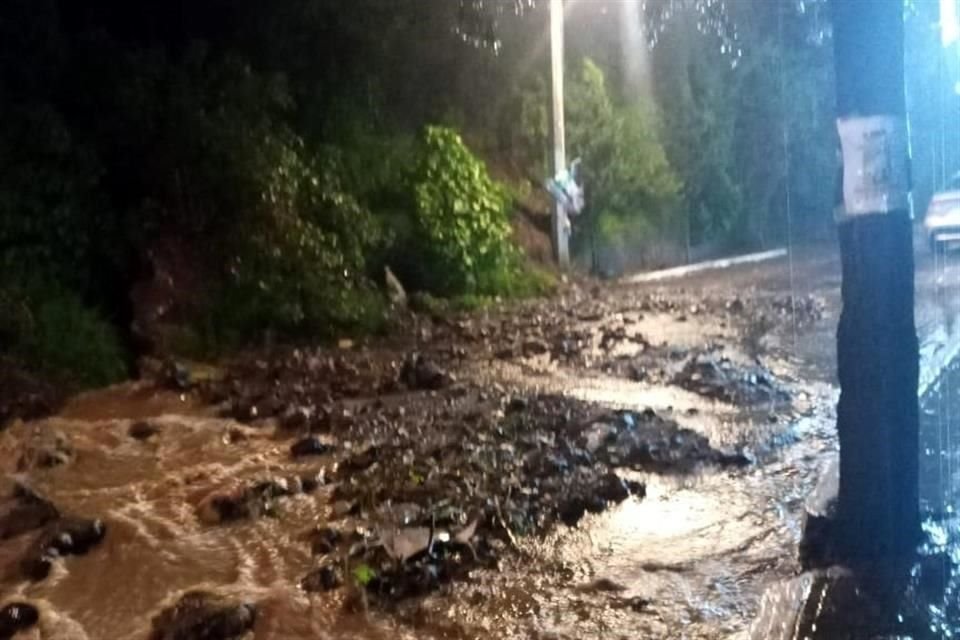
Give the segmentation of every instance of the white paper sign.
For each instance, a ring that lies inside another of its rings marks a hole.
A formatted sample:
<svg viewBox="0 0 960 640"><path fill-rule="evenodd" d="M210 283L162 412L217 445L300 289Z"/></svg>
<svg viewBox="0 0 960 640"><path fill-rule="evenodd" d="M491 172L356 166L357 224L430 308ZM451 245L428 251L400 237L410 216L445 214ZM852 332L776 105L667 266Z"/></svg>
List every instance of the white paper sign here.
<svg viewBox="0 0 960 640"><path fill-rule="evenodd" d="M870 116L838 119L838 128L842 147L843 165L843 215L840 221L863 215L887 213L910 208L909 193L910 189L909 146L907 127L905 119L891 116Z"/></svg>

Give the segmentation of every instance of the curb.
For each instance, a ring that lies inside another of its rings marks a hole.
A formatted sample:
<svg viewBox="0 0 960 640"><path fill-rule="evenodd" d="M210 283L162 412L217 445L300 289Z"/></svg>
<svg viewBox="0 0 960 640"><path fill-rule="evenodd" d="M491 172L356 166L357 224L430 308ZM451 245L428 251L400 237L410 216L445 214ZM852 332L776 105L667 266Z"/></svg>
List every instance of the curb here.
<svg viewBox="0 0 960 640"><path fill-rule="evenodd" d="M703 271L726 269L738 265L756 263L783 258L788 255L787 249L783 248L769 251L703 262L624 277L620 281L627 284L637 284L681 277Z"/></svg>

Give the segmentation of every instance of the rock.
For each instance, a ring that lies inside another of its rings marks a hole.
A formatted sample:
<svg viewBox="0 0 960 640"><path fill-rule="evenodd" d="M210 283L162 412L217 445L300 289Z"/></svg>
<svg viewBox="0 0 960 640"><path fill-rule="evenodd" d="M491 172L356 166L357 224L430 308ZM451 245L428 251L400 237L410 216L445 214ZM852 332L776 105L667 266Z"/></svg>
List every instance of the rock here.
<svg viewBox="0 0 960 640"><path fill-rule="evenodd" d="M406 292L399 280L388 266L384 268L385 274L385 282L388 298L392 304L398 307L406 307L408 300Z"/></svg>
<svg viewBox="0 0 960 640"><path fill-rule="evenodd" d="M704 353L691 359L674 379L675 384L706 397L736 404L785 403L790 400L790 395L776 383L773 375L762 367L741 367L727 358L716 358Z"/></svg>
<svg viewBox="0 0 960 640"><path fill-rule="evenodd" d="M545 354L550 351L550 347L543 339L528 339L521 345L522 352L525 357L531 357Z"/></svg>
<svg viewBox="0 0 960 640"><path fill-rule="evenodd" d="M59 518L60 514L53 504L37 495L27 488L22 486L17 486L11 498L6 499L0 502L0 540L9 539L30 531L38 529Z"/></svg>
<svg viewBox="0 0 960 640"><path fill-rule="evenodd" d="M82 555L101 542L106 534L106 527L102 521L76 518L64 518L50 525L21 560L21 572L28 580L39 581L45 579L49 573L53 561L60 557L71 555Z"/></svg>
<svg viewBox="0 0 960 640"><path fill-rule="evenodd" d="M638 481L626 480L626 484L629 491L632 496L636 497L641 499L646 497L646 487L644 483Z"/></svg>
<svg viewBox="0 0 960 640"><path fill-rule="evenodd" d="M630 380L634 382L644 382L648 377L646 369L642 366L632 362L628 367L627 373Z"/></svg>
<svg viewBox="0 0 960 640"><path fill-rule="evenodd" d="M157 426L145 421L137 421L130 425L128 433L131 438L142 441L146 440L159 433L161 429Z"/></svg>
<svg viewBox="0 0 960 640"><path fill-rule="evenodd" d="M381 454L380 448L376 446L371 446L363 451L348 458L339 464L339 471L342 473L359 473L366 470L378 460Z"/></svg>
<svg viewBox="0 0 960 640"><path fill-rule="evenodd" d="M185 594L175 605L163 611L152 620L152 630L149 640L232 640L241 637L254 628L257 612L256 605L231 601L213 594L198 591Z"/></svg>
<svg viewBox="0 0 960 640"><path fill-rule="evenodd" d="M280 478L270 478L245 486L236 486L228 489L215 491L203 499L197 507L197 514L200 520L207 524L217 524L267 515L272 515L275 511L277 499L314 491L324 482L323 472L300 477Z"/></svg>
<svg viewBox="0 0 960 640"><path fill-rule="evenodd" d="M337 531L329 527L325 527L315 530L311 535L311 550L314 555L323 555L331 553L335 550L342 540L341 534Z"/></svg>
<svg viewBox="0 0 960 640"><path fill-rule="evenodd" d="M596 488L596 492L599 497L607 502L620 503L627 499L630 495L630 491L625 482L618 476L614 473L610 472L603 477Z"/></svg>
<svg viewBox="0 0 960 640"><path fill-rule="evenodd" d="M67 464L73 460L74 454L69 438L60 431L39 425L33 427L17 464L17 469L22 472L37 469L47 469Z"/></svg>
<svg viewBox="0 0 960 640"><path fill-rule="evenodd" d="M300 431L309 427L313 415L313 411L307 407L295 406L287 409L281 417L279 423L281 428L292 431Z"/></svg>
<svg viewBox="0 0 960 640"><path fill-rule="evenodd" d="M319 472L303 475L299 478L303 493L307 493L307 494L315 492L318 488L324 484L326 479L324 470Z"/></svg>
<svg viewBox="0 0 960 640"><path fill-rule="evenodd" d="M563 523L570 527L575 527L583 517L586 511L586 501L580 496L573 496L561 504L558 508L557 515Z"/></svg>
<svg viewBox="0 0 960 640"><path fill-rule="evenodd" d="M526 397L516 396L511 397L507 405L507 413L518 413L526 410L530 404Z"/></svg>
<svg viewBox="0 0 960 640"><path fill-rule="evenodd" d="M638 596L633 596L622 601L623 606L637 613L645 612L652 602L651 600Z"/></svg>
<svg viewBox="0 0 960 640"><path fill-rule="evenodd" d="M301 587L304 591L311 592L331 591L342 585L342 578L338 569L334 566L330 565L326 565L308 574L301 582Z"/></svg>
<svg viewBox="0 0 960 640"><path fill-rule="evenodd" d="M334 447L325 443L315 436L311 436L300 440L291 446L291 456L298 457L322 455L329 453Z"/></svg>
<svg viewBox="0 0 960 640"><path fill-rule="evenodd" d="M576 586L576 590L585 593L621 593L627 591L627 587L620 583L614 581L608 578L598 578L588 583Z"/></svg>
<svg viewBox="0 0 960 640"><path fill-rule="evenodd" d="M14 602L6 605L0 608L0 640L6 640L12 637L19 632L28 629L37 624L39 620L39 612L37 608L30 604L18 602Z"/></svg>
<svg viewBox="0 0 960 640"><path fill-rule="evenodd" d="M410 390L438 390L448 386L455 381L451 375L433 362L418 354L414 353L405 361L400 373L400 381Z"/></svg>

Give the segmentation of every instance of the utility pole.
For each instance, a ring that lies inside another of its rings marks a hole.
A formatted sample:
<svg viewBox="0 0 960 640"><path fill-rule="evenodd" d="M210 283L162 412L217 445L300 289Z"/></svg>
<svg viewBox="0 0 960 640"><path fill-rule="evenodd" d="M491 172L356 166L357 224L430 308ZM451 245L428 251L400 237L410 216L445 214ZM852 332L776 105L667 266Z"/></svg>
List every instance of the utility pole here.
<svg viewBox="0 0 960 640"><path fill-rule="evenodd" d="M556 176L566 169L564 106L564 0L550 0L550 25L552 96L551 104L553 160L553 175ZM555 201L551 221L551 239L554 257L561 268L566 268L569 264L569 250L568 246L569 234L568 214L563 204Z"/></svg>
<svg viewBox="0 0 960 640"><path fill-rule="evenodd" d="M909 147L905 97L903 0L831 0L836 68L838 125L843 157L843 202L838 219L842 266L842 311L838 331L838 370L841 392L837 413L840 448L840 481L836 515L836 550L844 559L871 558L912 551L920 536L918 484L918 396L919 356L914 314L914 265L910 187Z"/></svg>

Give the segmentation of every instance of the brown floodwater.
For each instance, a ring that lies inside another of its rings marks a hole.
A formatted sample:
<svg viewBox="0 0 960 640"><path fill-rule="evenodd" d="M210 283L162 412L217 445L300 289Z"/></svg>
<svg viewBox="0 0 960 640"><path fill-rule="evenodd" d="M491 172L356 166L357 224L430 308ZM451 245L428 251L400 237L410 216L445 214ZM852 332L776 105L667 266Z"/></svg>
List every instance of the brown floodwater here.
<svg viewBox="0 0 960 640"><path fill-rule="evenodd" d="M204 589L258 605L254 639L618 637L734 638L752 623L766 584L795 571L792 551L799 535L801 505L820 471L820 452L833 446L825 422L812 419L798 423L795 441L781 460L741 472L710 472L682 478L640 477L649 486L646 500L632 499L603 514L588 516L575 530L562 527L545 538L522 540L519 556L502 562L501 571L476 571L469 580L398 612L350 611L343 606L349 590L309 595L298 583L316 565L305 534L329 518L329 489L285 499L278 516L211 526L200 521L196 509L207 495L248 481L317 470L318 461L296 462L289 457L289 439L274 438L271 429L254 429L217 417L187 396L128 384L78 397L39 430L32 424L15 424L0 440L0 471L10 480L18 478L16 460L26 441L52 429L68 434L76 457L70 464L30 474L30 485L68 514L104 519L109 531L103 543L87 555L59 560L49 578L36 584L10 578L22 545L0 545L4 599L21 598L41 605L41 626L24 636L51 639L142 639L148 636L152 618L186 591ZM130 424L147 417L160 433L143 442L129 437ZM597 385L576 391L583 399L624 404ZM653 398L639 393L633 400L646 406Z"/></svg>
<svg viewBox="0 0 960 640"><path fill-rule="evenodd" d="M305 534L330 519L331 488L283 499L277 516L212 526L198 518L198 506L210 494L265 478L311 472L333 461L290 459L290 438L221 418L190 396L133 384L82 395L69 402L60 415L40 424L13 425L0 439L0 495L18 478L17 460L24 443L46 429L67 433L76 455L70 464L29 474L29 485L68 514L103 519L109 529L103 542L87 555L58 560L49 578L36 584L19 580L11 569L24 549L22 541L0 545L0 604L20 598L41 606L41 625L22 637L50 640L145 640L154 617L188 591L207 590L257 605L257 624L247 639L497 639L745 638L761 610L765 589L793 576L805 498L812 491L836 442L832 431L835 390L826 383L800 383L797 363L771 357L766 363L792 388L794 410L773 424L765 407L754 415L665 383L638 383L591 369L590 361L576 366L556 365L548 355L501 362L486 359L464 364L463 378L564 394L598 405L641 411L648 407L705 436L718 448L747 447L759 462L739 470L709 470L686 476L635 475L648 486L645 500L631 498L604 513L587 515L575 529L560 525L544 538L520 538L516 552L503 553L497 570L481 569L421 601L404 603L389 611L344 605L354 599L350 587L314 595L299 588L301 579L321 562L312 555ZM710 342L732 342L736 327L692 316L681 322L653 311L625 323L657 345L669 343L701 348ZM145 442L129 437L131 423L147 418L161 430ZM631 357L637 346L623 343L609 353ZM725 353L737 361L747 357L729 347ZM767 439L779 437L772 453Z"/></svg>

